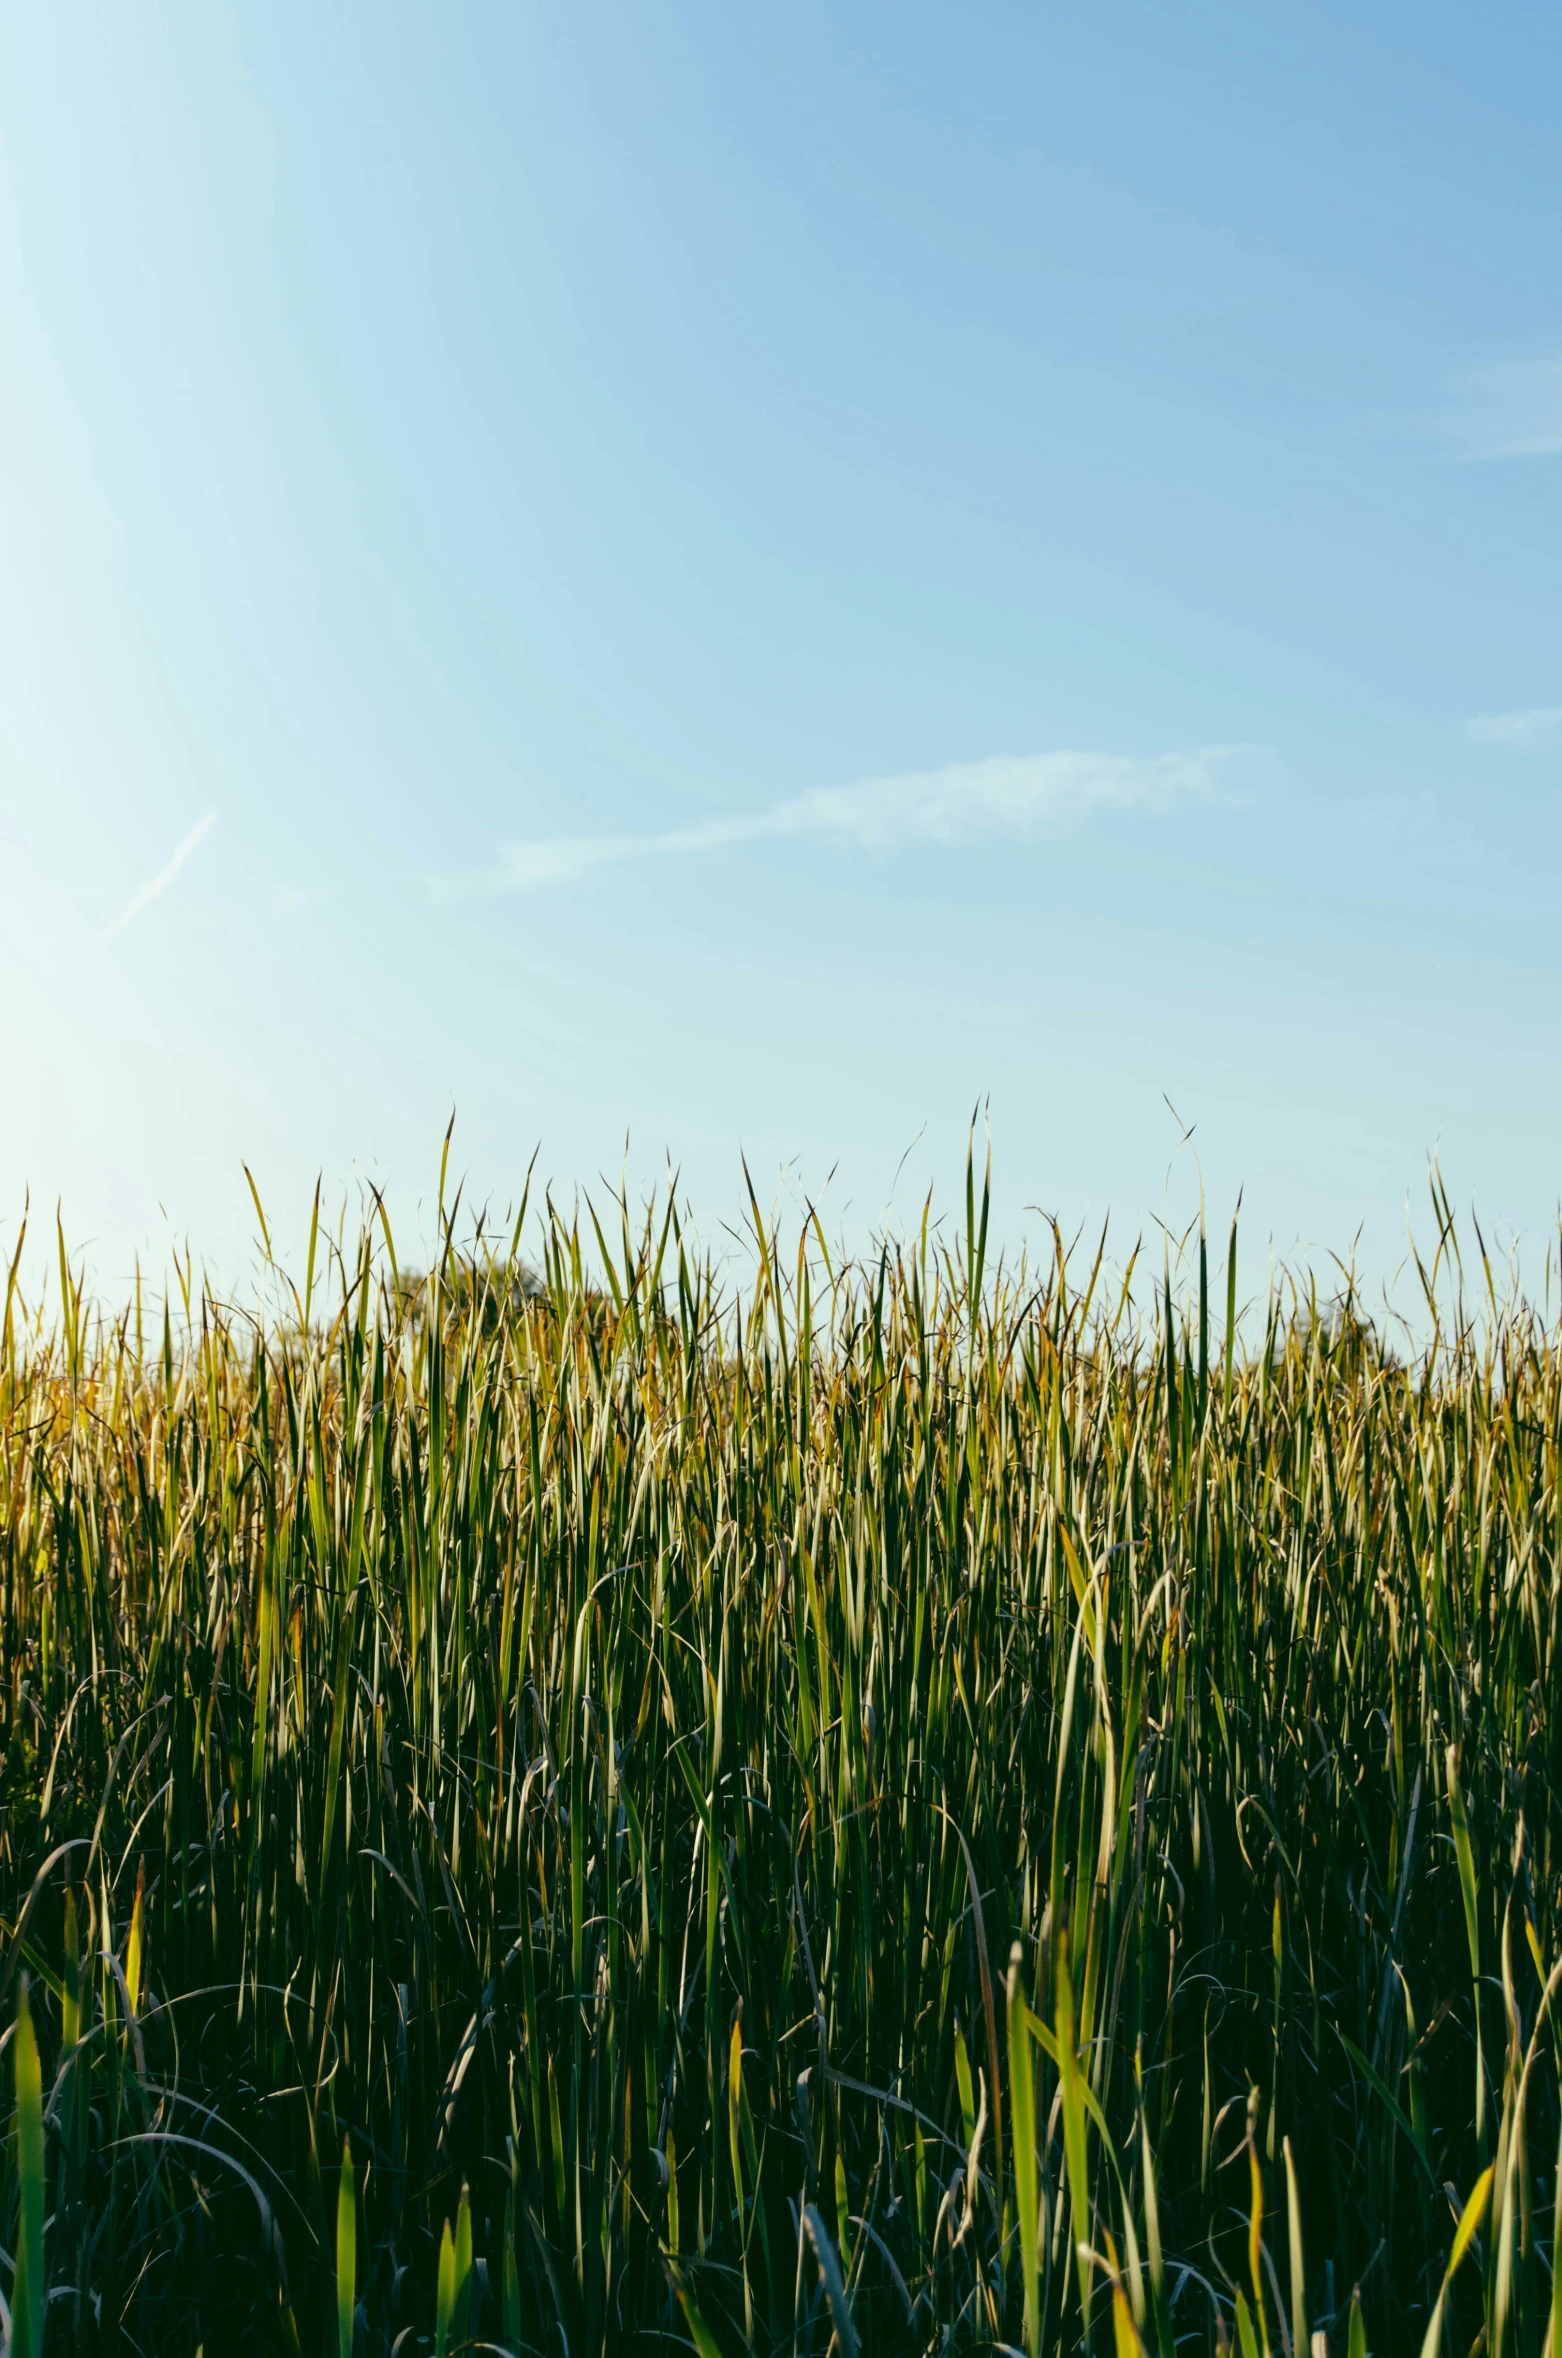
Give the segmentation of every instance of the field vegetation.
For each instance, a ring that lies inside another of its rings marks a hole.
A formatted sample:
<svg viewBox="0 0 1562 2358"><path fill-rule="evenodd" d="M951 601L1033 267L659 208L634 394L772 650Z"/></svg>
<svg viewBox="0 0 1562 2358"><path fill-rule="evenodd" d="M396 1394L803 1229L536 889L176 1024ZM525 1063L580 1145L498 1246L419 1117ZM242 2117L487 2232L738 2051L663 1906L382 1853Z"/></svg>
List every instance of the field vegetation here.
<svg viewBox="0 0 1562 2358"><path fill-rule="evenodd" d="M814 1223L782 1242L757 1209L743 1283L696 1252L675 1211L541 1219L408 1278L382 1212L345 1253L314 1231L302 1280L257 1318L190 1284L171 1315L94 1310L62 1249L46 1315L27 1308L14 1270L0 1340L0 2010L5 2122L0 2274L13 2353L112 2352L762 2352L1439 2353L1560 2357L1562 1830L1558 1678L1562 1328L1460 1247L1441 1195L1414 1342L1391 1350L1351 1292L1272 1283L1243 1308L1236 1244L1174 1264L991 1266L980 1171L959 1222L843 1267Z"/></svg>

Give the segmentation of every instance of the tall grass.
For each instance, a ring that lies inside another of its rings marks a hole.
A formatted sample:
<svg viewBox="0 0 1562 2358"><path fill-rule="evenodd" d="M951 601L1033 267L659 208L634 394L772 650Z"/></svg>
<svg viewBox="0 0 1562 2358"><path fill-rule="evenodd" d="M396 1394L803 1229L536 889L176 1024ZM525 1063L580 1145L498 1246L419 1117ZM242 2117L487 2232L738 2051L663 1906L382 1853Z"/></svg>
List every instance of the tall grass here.
<svg viewBox="0 0 1562 2358"><path fill-rule="evenodd" d="M13 2351L611 2351L1314 2351L1562 2353L1558 2323L1559 1581L1562 1333L1523 1300L1462 1302L1451 1223L1441 1219L1421 1352L1397 1360L1356 1310L1277 1290L1238 1343L1236 1258L1170 1286L988 1267L986 1193L972 1184L964 1235L833 1268L817 1228L781 1247L754 1209L753 1278L739 1292L694 1252L670 1206L632 1231L543 1215L537 1287L479 1247L408 1283L383 1220L343 1262L312 1238L302 1293L260 1324L195 1291L177 1321L95 1315L64 1257L47 1321L8 1291L0 1350L0 1991L8 2129L0 2269Z"/></svg>

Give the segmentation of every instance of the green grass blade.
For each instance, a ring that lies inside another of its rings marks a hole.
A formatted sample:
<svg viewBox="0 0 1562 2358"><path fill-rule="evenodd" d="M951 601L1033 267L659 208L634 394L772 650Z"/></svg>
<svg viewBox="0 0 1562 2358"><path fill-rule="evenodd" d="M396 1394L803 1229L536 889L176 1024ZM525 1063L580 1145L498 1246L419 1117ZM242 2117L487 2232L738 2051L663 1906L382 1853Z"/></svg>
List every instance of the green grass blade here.
<svg viewBox="0 0 1562 2358"><path fill-rule="evenodd" d="M1023 1951L1017 1941L1011 1950L1007 2011L1010 2117L1014 2187L1023 2284L1023 2331L1028 2358L1039 2358L1041 2326L1040 2307L1040 2231L1035 2120L1035 2068L1029 2033L1030 2016L1023 1983Z"/></svg>
<svg viewBox="0 0 1562 2358"><path fill-rule="evenodd" d="M44 2245L46 2173L41 2065L32 2016L28 1976L20 1975L14 2035L15 2165L19 2191L20 2218L13 2279L11 2332L9 2358L42 2358L47 2296Z"/></svg>
<svg viewBox="0 0 1562 2358"><path fill-rule="evenodd" d="M336 2233L336 2290L339 2358L352 2358L355 2336L355 2317L357 2282L357 2206L350 2141L344 2137L338 2194Z"/></svg>

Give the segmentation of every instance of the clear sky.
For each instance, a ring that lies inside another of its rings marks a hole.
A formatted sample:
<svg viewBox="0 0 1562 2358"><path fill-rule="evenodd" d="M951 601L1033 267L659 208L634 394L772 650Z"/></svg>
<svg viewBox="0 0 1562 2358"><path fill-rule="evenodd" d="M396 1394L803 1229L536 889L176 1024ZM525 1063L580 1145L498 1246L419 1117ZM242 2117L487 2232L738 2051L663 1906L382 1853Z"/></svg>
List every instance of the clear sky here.
<svg viewBox="0 0 1562 2358"><path fill-rule="evenodd" d="M709 1227L734 1213L744 1151L762 1192L824 1190L832 1226L858 1239L958 1173L973 1103L990 1101L1002 1233L1018 1236L1029 1204L1136 1228L1196 1204L1187 1122L1219 1226L1241 1186L1254 1240L1392 1267L1434 1152L1456 1199L1543 1253L1562 1189L1562 9L1517 0L1147 4L390 6L30 6L0 4L0 871L0 1243L30 1189L109 1282L177 1236L231 1269L254 1234L243 1160L291 1237L320 1169L329 1201L371 1178L417 1227L452 1107L469 1196L507 1201L532 1153L558 1188L677 1167Z"/></svg>

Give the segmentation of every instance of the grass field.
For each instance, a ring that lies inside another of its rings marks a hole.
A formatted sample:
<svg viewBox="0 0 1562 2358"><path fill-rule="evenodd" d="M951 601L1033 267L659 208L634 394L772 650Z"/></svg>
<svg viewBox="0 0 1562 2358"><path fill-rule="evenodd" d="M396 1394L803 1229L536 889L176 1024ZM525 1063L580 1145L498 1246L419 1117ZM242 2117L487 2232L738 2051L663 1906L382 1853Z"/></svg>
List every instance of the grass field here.
<svg viewBox="0 0 1562 2358"><path fill-rule="evenodd" d="M13 2352L432 2351L1012 2351L1507 2352L1562 2355L1558 2057L1562 2049L1562 1736L1558 1708L1562 1327L1498 1291L1442 1218L1416 1354L1394 1356L1356 1310L1261 1286L1240 1327L1236 1251L1191 1244L1182 1275L987 1266L980 1172L955 1234L832 1271L821 1234L756 1234L742 1289L701 1261L665 1211L635 1229L532 1217L538 1288L479 1247L411 1283L382 1220L344 1258L317 1235L289 1308L263 1322L193 1295L176 1321L94 1313L62 1259L46 1318L7 1295L0 1382L0 2007L6 2136L0 2267Z"/></svg>

